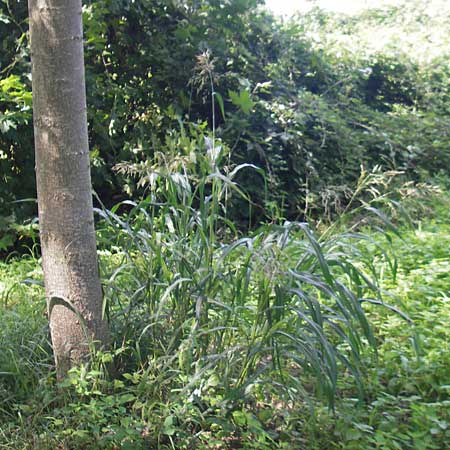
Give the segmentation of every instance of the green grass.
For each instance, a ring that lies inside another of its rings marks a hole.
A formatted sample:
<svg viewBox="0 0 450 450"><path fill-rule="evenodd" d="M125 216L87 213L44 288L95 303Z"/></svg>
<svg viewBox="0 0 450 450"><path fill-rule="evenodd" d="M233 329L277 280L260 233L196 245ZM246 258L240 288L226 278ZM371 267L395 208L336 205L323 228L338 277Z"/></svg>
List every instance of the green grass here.
<svg viewBox="0 0 450 450"><path fill-rule="evenodd" d="M42 279L37 260L26 257L0 264L0 429L0 449L160 448L193 449L235 448L254 449L445 449L450 441L450 401L449 300L450 284L450 224L446 196L428 199L428 212L416 230L401 228L401 237L391 236L391 247L379 232L371 232L368 239L344 246L342 235L336 234L320 242L306 228L294 231L286 246L286 228L263 230L251 240L217 244L220 252L201 243L213 226L208 242L217 234L211 221L197 227L188 220L190 216L170 208L163 214L144 219L138 207L116 231L117 245L101 252L104 285L116 343L112 353L97 355L91 366L74 369L60 388L56 389L48 340L42 286L21 283L22 279ZM358 315L350 317L345 340L327 330L316 332L315 300L332 309L335 299L326 289L338 289L339 283L356 293L362 280L338 264L350 263L363 274L371 277L385 290L384 299L410 316L412 324L386 308L363 303L377 346L377 355L369 348L370 333L359 330L364 323ZM295 273L302 273L301 285L311 313L289 314L297 296L286 293L297 286ZM158 217L178 228L176 233L159 234ZM107 378L101 368L115 359L117 377ZM397 255L397 270L380 248ZM279 303L267 307L266 300L292 305L281 313ZM336 398L334 411L328 407L330 389ZM344 366L342 354L359 366ZM363 398L358 390L358 376L364 387ZM106 217L114 227L119 218ZM209 309L201 309L201 301L210 303ZM353 247L353 253L337 256ZM103 230L101 240L111 235ZM152 257L143 257L148 249Z"/></svg>

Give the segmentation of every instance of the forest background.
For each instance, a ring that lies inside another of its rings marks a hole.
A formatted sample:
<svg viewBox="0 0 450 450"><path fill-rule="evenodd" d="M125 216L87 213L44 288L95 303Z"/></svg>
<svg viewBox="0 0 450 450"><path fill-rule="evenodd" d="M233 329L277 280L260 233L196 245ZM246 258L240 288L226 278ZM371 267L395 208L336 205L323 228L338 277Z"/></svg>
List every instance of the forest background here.
<svg viewBox="0 0 450 450"><path fill-rule="evenodd" d="M363 12L360 16L338 16L317 9L290 22L282 23L257 7L258 1L216 2L146 2L96 1L85 3L86 70L91 157L94 189L105 204L110 205L129 196L142 195L142 184L130 172L145 173L147 164L155 164L155 155L163 153L168 160L180 153L188 158L191 150L181 142L183 133L191 141L215 128L215 135L221 141L230 164L252 163L266 172L266 180L252 170L244 172L238 181L257 206L251 211L236 204L232 215L241 222L254 224L279 213L291 219L323 214L328 217L348 203L362 166L369 170L376 165L405 172L407 177L417 180L431 176L448 175L448 40L446 30L448 19L445 2L407 2L401 6ZM2 2L1 105L1 231L0 249L6 250L17 238L10 226L36 215L35 205L21 201L35 197L30 68L26 30L27 4L20 1Z"/></svg>

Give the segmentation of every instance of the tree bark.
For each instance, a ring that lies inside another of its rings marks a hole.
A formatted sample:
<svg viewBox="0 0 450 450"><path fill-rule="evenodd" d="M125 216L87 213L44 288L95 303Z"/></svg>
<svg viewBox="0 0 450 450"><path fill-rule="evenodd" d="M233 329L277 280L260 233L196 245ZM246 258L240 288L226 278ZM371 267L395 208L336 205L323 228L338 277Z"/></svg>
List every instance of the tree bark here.
<svg viewBox="0 0 450 450"><path fill-rule="evenodd" d="M108 330L106 322L102 316L102 293L98 270L93 212L89 159L84 67L81 0L28 0L31 42L33 107L39 219L43 266L51 336L58 376L62 378L69 368L85 360L89 356L92 344L106 345L108 341Z"/></svg>

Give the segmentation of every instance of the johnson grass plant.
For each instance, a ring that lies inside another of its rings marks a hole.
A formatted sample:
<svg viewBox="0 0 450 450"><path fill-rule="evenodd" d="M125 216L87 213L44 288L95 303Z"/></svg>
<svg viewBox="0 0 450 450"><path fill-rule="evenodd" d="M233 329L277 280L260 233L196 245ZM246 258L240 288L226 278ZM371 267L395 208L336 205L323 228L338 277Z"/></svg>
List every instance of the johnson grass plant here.
<svg viewBox="0 0 450 450"><path fill-rule="evenodd" d="M137 175L149 195L139 203L126 201L110 209L98 209L101 268L105 298L104 309L112 326L113 347L109 353L97 353L90 364L72 370L68 377L57 389L52 372L42 288L29 280L40 280L36 258L2 265L0 386L4 401L0 409L0 443L3 448L268 448L441 448L448 436L445 406L447 355L444 349L438 350L445 338L443 307L448 280L430 268L445 263L445 255L436 256L440 246L432 245L434 235L405 251L406 243L378 206L388 201L380 189L385 180L379 173L363 174L357 188L360 192L348 221L329 226L279 220L243 235L227 217L227 203L237 196L248 200L233 179L238 171L258 170L251 166L227 167L227 148L199 128L172 134L172 146L183 151L159 156L154 165L118 166ZM423 271L413 272L410 263L422 249L425 254ZM369 231L367 217L375 218L379 231ZM437 334L429 333L430 321L442 323ZM421 308L426 302L438 316L437 320ZM394 245L401 258L399 264L390 249ZM428 289L425 301L420 292L425 283Z"/></svg>
<svg viewBox="0 0 450 450"><path fill-rule="evenodd" d="M378 284L378 273L370 258L358 249L357 242L363 239L374 242L361 233L318 233L306 223L286 222L263 226L249 237L239 237L235 228L226 215L227 202L232 195L245 196L232 179L239 170L258 170L247 165L223 171L219 162L226 156L223 147L212 138L194 139L197 148L192 149L192 141L181 132L180 138L191 153L170 160L162 156L159 165L128 168L140 175L141 183L149 183L149 196L139 204L126 202L109 211L98 210L106 227L104 234L107 246L112 249L109 267L105 267L107 311L124 345L132 341L133 356L149 377L157 377L156 391L171 378L183 395L199 388L205 378L217 377L229 400L242 399L249 390L269 384L288 399L301 398L312 393L324 397L333 405L339 370L346 370L352 373L356 382L360 385L361 348L366 346L377 347L364 310L364 303L384 304ZM306 391L301 375L308 376L314 387ZM395 265L387 252L382 253L391 270ZM131 208L125 217L118 213L126 207ZM162 392L149 392L150 397L154 398ZM368 201L365 210L375 210Z"/></svg>

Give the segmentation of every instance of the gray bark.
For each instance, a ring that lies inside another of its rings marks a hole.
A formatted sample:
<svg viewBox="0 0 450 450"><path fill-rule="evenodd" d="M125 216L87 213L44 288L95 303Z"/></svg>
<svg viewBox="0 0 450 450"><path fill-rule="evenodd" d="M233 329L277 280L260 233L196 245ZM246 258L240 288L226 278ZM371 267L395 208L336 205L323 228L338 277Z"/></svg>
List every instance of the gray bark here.
<svg viewBox="0 0 450 450"><path fill-rule="evenodd" d="M28 0L31 42L33 106L39 219L43 266L51 335L58 375L63 376L70 367L86 359L93 343L106 344L108 340L108 331L106 323L102 316L102 293L99 279L94 226L89 159L84 68L81 0Z"/></svg>

